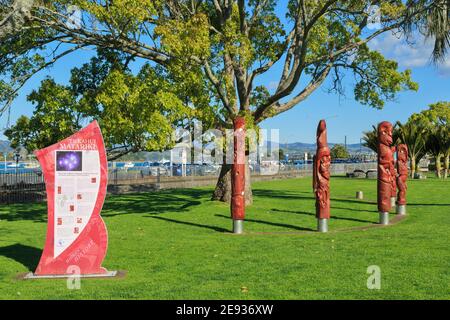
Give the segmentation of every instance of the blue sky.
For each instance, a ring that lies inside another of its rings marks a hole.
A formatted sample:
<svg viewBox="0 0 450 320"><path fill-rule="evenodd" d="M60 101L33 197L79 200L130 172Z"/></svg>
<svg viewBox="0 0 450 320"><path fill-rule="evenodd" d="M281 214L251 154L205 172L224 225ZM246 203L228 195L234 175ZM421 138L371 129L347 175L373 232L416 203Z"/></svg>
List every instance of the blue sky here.
<svg viewBox="0 0 450 320"><path fill-rule="evenodd" d="M389 32L368 44L371 48L379 51L387 57L398 61L400 70L408 68L412 69L413 80L419 83L419 92L410 91L399 93L395 102L387 102L383 110L377 110L360 104L353 99L352 75L347 73L346 78L345 97L326 92L329 86L327 82L306 100L292 109L272 119L268 119L261 124L264 129L280 129L280 142L314 142L317 123L321 119L327 120L329 142L342 143L347 135L347 143L359 143L363 131L370 129L372 125L385 120L393 122L398 121L404 121L413 113L426 109L428 104L444 100L450 101L450 58L438 67L430 64L431 42L418 37L412 46L399 39ZM47 76L54 77L58 83L67 83L72 68L88 61L95 52L91 50L83 50L61 60L51 68L33 77L30 81L21 91L20 95L12 105L11 118L11 124L22 114L31 115L34 107L25 98L32 90L37 88L42 80ZM273 89L274 84L279 78L280 65L275 65L273 72L267 73L258 80L257 84L263 84ZM6 124L6 116L2 116L0 120L0 125L3 129ZM0 139L5 139L4 135L0 135Z"/></svg>

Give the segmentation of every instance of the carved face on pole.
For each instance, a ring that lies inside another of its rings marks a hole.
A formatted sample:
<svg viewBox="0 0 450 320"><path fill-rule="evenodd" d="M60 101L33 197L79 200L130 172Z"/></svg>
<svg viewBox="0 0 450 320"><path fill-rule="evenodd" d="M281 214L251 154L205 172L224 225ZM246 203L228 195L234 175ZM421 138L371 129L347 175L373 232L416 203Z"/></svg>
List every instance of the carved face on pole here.
<svg viewBox="0 0 450 320"><path fill-rule="evenodd" d="M324 120L320 120L317 130L317 150L314 159L314 172L313 172L315 184L316 204L316 217L319 219L329 219L330 215L330 194L329 189L330 169L331 161L330 150L327 143L327 135L326 124Z"/></svg>
<svg viewBox="0 0 450 320"><path fill-rule="evenodd" d="M408 147L404 144L400 144L397 149L397 169L398 173L397 182L398 187L397 202L400 205L406 205L407 177L408 179Z"/></svg>
<svg viewBox="0 0 450 320"><path fill-rule="evenodd" d="M399 144L397 148L397 161L400 162L407 163L408 157L408 149L406 145L404 144Z"/></svg>
<svg viewBox="0 0 450 320"><path fill-rule="evenodd" d="M379 143L390 147L392 145L393 141L392 135L393 133L393 129L392 124L386 121L379 123L378 130L378 135Z"/></svg>
<svg viewBox="0 0 450 320"><path fill-rule="evenodd" d="M393 181L395 179L393 175L394 168L392 150L391 145L393 140L392 137L392 124L386 121L383 121L378 126L378 171L377 184L378 206L378 211L385 213L390 211L391 207L391 201Z"/></svg>
<svg viewBox="0 0 450 320"><path fill-rule="evenodd" d="M328 180L330 179L330 175L331 157L330 152L324 152L324 153L320 160L320 168L319 166L320 175Z"/></svg>

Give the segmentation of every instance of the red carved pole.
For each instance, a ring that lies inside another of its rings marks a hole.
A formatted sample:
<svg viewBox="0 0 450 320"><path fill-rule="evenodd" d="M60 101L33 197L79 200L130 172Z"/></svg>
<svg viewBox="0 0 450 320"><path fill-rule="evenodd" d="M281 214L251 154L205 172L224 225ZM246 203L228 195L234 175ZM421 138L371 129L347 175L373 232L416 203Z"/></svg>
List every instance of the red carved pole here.
<svg viewBox="0 0 450 320"><path fill-rule="evenodd" d="M391 148L392 154L391 172L392 176L391 185L391 209L393 206L394 208L396 203L397 187L397 182L396 184L397 176L395 155L397 151L397 147L396 146L392 146Z"/></svg>
<svg viewBox="0 0 450 320"><path fill-rule="evenodd" d="M313 160L312 158L313 164L313 169L312 167L313 172L312 177L313 178L312 181L313 191L315 194L316 190L316 157L317 156L313 155Z"/></svg>
<svg viewBox="0 0 450 320"><path fill-rule="evenodd" d="M315 155L313 168L314 172L314 178L313 180L316 198L316 217L318 220L318 231L323 232L328 232L328 220L330 217L330 194L329 187L331 158L330 151L327 142L327 132L325 120L321 120L318 125L317 130L317 150Z"/></svg>
<svg viewBox="0 0 450 320"><path fill-rule="evenodd" d="M377 187L378 205L378 209L380 216L380 224L389 224L389 216L388 216L391 206L392 178L392 163L393 161L391 145L393 141L392 136L392 124L386 121L383 121L378 126L378 170Z"/></svg>
<svg viewBox="0 0 450 320"><path fill-rule="evenodd" d="M232 188L231 211L233 222L233 233L237 233L239 234L243 232L243 221L245 217L245 118L241 117L236 117L234 121L234 154L232 170Z"/></svg>
<svg viewBox="0 0 450 320"><path fill-rule="evenodd" d="M397 148L397 170L398 174L397 181L398 190L397 199L397 205L396 210L397 214L406 214L406 194L407 188L408 166L408 147L404 144L400 144Z"/></svg>

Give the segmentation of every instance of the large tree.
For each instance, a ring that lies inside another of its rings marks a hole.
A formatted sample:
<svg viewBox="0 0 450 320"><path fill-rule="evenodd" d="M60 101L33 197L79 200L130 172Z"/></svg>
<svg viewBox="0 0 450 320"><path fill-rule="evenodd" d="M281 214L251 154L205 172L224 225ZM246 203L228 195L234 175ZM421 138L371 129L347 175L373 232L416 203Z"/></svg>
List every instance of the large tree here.
<svg viewBox="0 0 450 320"><path fill-rule="evenodd" d="M408 149L410 164L410 169L411 177L414 178L419 163L421 159L425 156L426 152L426 146L427 136L430 130L421 121L414 118L415 117L410 117L406 123L404 124L397 122L396 125L398 128L398 139L400 143L407 145Z"/></svg>
<svg viewBox="0 0 450 320"><path fill-rule="evenodd" d="M92 58L90 62L72 70L69 85L58 84L51 77L44 80L39 88L28 95L28 99L35 107L31 117L21 116L14 125L7 129L4 134L10 141L13 148L23 146L29 152L49 146L71 135L83 127L88 122L95 119L100 123L105 142L108 159L114 160L131 152L148 151L161 151L173 146L174 142L171 135L175 128L186 125L194 116L194 111L197 118L203 118L201 104L197 103L198 108L194 110L187 105L179 87L162 74L147 64L143 66L136 76L132 75L127 67L127 60L114 53L109 52L106 57L102 54ZM197 96L202 96L201 91Z"/></svg>
<svg viewBox="0 0 450 320"><path fill-rule="evenodd" d="M396 62L387 60L378 52L369 50L367 44L370 40L386 32L399 29L427 7L427 3L409 10L402 0L361 0L349 1L327 0L290 0L278 8L275 0L178 0L159 1L143 0L71 0L47 1L35 0L32 7L27 7L10 16L13 1L1 0L0 21L7 31L1 34L0 57L1 90L0 99L7 107L30 77L71 53L86 47L117 50L135 59L147 60L161 68L179 82L207 85L213 95L215 127L221 129L231 128L234 117L241 115L247 118L247 127L257 126L263 120L285 112L304 101L330 77L331 90L343 93L342 78L347 71L354 75L354 96L357 101L375 108L382 108L386 100L392 100L398 91L405 89L417 89L417 85L411 81L409 69L400 73ZM223 166L217 188L223 191L216 193L224 200L229 198L229 166ZM272 92L262 85L256 85L258 77L269 72L276 85ZM369 9L375 5L380 9L374 25ZM249 201L252 193L248 187L246 195ZM77 5L76 15L70 5ZM280 17L283 10L287 18Z"/></svg>
<svg viewBox="0 0 450 320"><path fill-rule="evenodd" d="M446 101L440 101L429 105L429 108L411 116L411 121L417 122L426 128L427 138L426 151L436 158L436 165L438 176L441 177L440 168L441 157L444 157L444 178L446 178L448 174L450 162L450 102Z"/></svg>

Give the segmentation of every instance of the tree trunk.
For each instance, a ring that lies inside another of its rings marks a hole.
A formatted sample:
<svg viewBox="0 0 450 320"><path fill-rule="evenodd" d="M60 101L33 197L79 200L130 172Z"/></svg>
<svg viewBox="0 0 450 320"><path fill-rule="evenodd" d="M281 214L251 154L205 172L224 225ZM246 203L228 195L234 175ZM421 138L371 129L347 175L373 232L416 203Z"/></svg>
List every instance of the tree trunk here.
<svg viewBox="0 0 450 320"><path fill-rule="evenodd" d="M221 169L218 180L213 194L211 200L226 202L230 203L231 199L231 171L232 165L223 163ZM250 169L248 163L248 156L246 156L245 184L245 204L250 206L253 202L252 192L251 185L251 178Z"/></svg>
<svg viewBox="0 0 450 320"><path fill-rule="evenodd" d="M449 168L450 162L450 154L448 154L445 156L444 165L444 179L447 179L448 175Z"/></svg>
<svg viewBox="0 0 450 320"><path fill-rule="evenodd" d="M442 171L441 162L441 155L437 155L435 158L436 175L439 178L441 178L441 169Z"/></svg>
<svg viewBox="0 0 450 320"><path fill-rule="evenodd" d="M412 156L410 162L411 160L411 178L414 179L414 177L416 170L416 160L415 156Z"/></svg>

